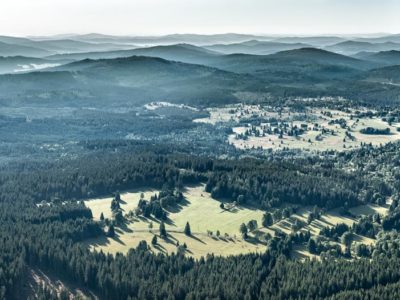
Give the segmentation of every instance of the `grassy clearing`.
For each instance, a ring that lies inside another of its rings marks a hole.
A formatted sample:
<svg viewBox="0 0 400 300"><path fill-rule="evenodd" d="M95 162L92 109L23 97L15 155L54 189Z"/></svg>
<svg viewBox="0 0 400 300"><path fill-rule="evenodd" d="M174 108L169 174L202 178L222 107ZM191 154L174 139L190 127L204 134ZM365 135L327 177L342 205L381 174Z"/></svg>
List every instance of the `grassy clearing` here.
<svg viewBox="0 0 400 300"><path fill-rule="evenodd" d="M266 246L262 244L255 244L244 241L242 239L209 237L205 234L193 234L192 238L180 233L170 231L166 240L158 238L158 244L154 246L150 244L154 235L158 235L158 230L148 231L128 231L118 230L116 237L112 238L101 237L101 238L89 240L85 242L92 250L107 252L113 254L118 252L127 253L129 249L137 247L140 241L145 240L150 246L153 253L177 253L177 241L182 246L185 242L187 246L186 255L196 258L204 257L208 254L212 254L220 256L225 256L259 252L265 251Z"/></svg>
<svg viewBox="0 0 400 300"><path fill-rule="evenodd" d="M258 241L253 243L251 238L246 241L242 240L239 230L240 224L247 223L251 220L255 219L260 227L250 236L262 236L266 233L273 235L278 231L289 234L293 231L292 227L298 219L303 226L300 231L310 231L312 235L317 236L323 227L329 227L345 222L349 227L359 219L340 215L338 210L332 210L323 214L320 219L313 220L311 224L307 224L307 219L313 207L305 207L301 208L289 218L282 220L267 228L261 227L263 211L249 207L232 207L228 209L220 209L220 202L213 199L209 193L204 192L204 185L187 187L183 192L185 200L181 205L168 209L168 220L165 224L169 235L167 240L160 239L157 246L151 246L151 250L155 253L171 253L177 251L177 242L182 246L185 242L188 247L186 254L197 258L210 254L226 256L254 252L261 252L266 250L266 243ZM159 221L153 218L136 217L128 220L124 226L116 229L116 236L112 238L103 237L85 242L92 249L100 250L111 253L121 252L126 253L129 249L137 246L141 240L146 240L150 246L153 236L159 234ZM145 189L121 193L121 207L124 214L136 208L142 192L146 200L159 191L152 189ZM111 207L112 196L107 198L94 199L84 202L92 211L94 218L98 220L102 212L106 218L112 218ZM388 209L388 205L383 207L371 204L354 207L349 210L355 216L368 215L378 213L386 216ZM304 247L300 246L295 248L293 255L298 258L313 257ZM355 235L353 239L354 243L374 244L373 239ZM183 234L184 226L189 221L191 227L192 238ZM208 236L207 231L213 231L213 236ZM216 231L220 231L220 237L215 237Z"/></svg>
<svg viewBox="0 0 400 300"><path fill-rule="evenodd" d="M209 193L204 192L204 185L185 188L184 194L185 200L182 205L168 209L168 220L165 224L170 237L165 241L159 238L159 245L151 248L155 253L162 252L167 253L176 252L177 240L181 246L185 242L188 247L187 254L197 258L210 254L226 256L244 253L265 251L266 245L242 240L240 236L239 227L241 223L246 223L254 218L260 225L263 212L257 209L238 207L234 207L225 210L220 208L220 202L212 199ZM155 219L141 218L130 219L123 228L117 228L117 236L113 238L103 237L99 239L87 241L89 247L111 253L121 252L125 253L131 248L136 247L141 240L145 240L150 244L154 234L158 234L159 222ZM147 200L158 191L152 190L140 190L121 194L123 212L127 213L136 208L142 192ZM112 217L111 206L112 197L107 198L87 200L85 205L90 208L95 219L99 219L101 212L107 218ZM189 220L193 237L188 237L183 234L184 226ZM207 230L214 232L214 236L207 236ZM215 235L218 229L221 235L218 239ZM151 223L153 228L149 229Z"/></svg>
<svg viewBox="0 0 400 300"><path fill-rule="evenodd" d="M290 112L286 107L279 112L270 107L262 107L259 105L233 105L225 107L209 109L210 117L199 119L193 121L214 124L221 122L225 122L232 121L237 122L251 118L270 119L274 119L300 128L302 124L306 124L308 128L302 135L294 136L284 135L280 139L278 134L267 134L264 136L249 135L245 140L237 137L244 133L250 128L245 126L246 122L232 128L233 132L228 138L228 142L238 148L243 149L257 148L279 150L286 148L314 151L335 150L340 151L349 150L360 147L360 143L372 143L372 145L378 145L400 140L400 132L396 131L399 124L394 123L390 125L379 118L351 118L351 114L356 111L346 112L335 110L328 110L333 115L325 115L323 109L308 109L304 113ZM390 128L391 135L370 135L360 133L360 130L369 127L380 129ZM345 120L348 128L343 128L338 124L328 124L332 121L341 119ZM261 123L261 126L255 127L262 132L262 126L268 125L275 126L269 123ZM347 130L354 138L350 138L345 135ZM322 134L321 129L329 130L330 131ZM335 134L330 133L331 129ZM318 128L314 130L316 124Z"/></svg>
<svg viewBox="0 0 400 300"><path fill-rule="evenodd" d="M279 139L278 135L268 135L261 137L250 136L247 140L237 139L237 134L242 134L249 128L245 127L237 127L233 128L234 134L229 136L228 141L236 147L242 149L248 149L254 147L260 147L264 149L268 149L279 150L284 148L308 150L316 150L320 151L329 150L336 150L338 151L349 150L360 147L360 143L371 143L375 146L386 143L396 141L400 139L400 134L397 130L398 124L392 124L391 126L379 119L362 119L359 121L350 120L348 115L344 116L343 115L337 116L336 114L335 118L343 117L348 123L351 129L350 133L354 136L353 140L345 137L346 130L337 125L329 125L325 119L320 118L314 123L319 125L320 128L334 130L335 134L323 134L319 141L316 136L320 136L320 131L309 130L305 133L298 137L286 135ZM360 133L360 130L367 127L372 127L381 129L390 128L391 135L369 135ZM294 125L300 126L301 122L293 122ZM306 123L311 126L311 122Z"/></svg>
<svg viewBox="0 0 400 300"><path fill-rule="evenodd" d="M307 224L307 219L312 210L311 207L305 207L300 209L288 219L282 220L276 223L268 229L261 229L262 232L266 232L273 233L277 231L281 231L287 234L292 233L292 225L298 220L306 225L299 230L302 231L309 231L314 236L318 236L321 229L325 227L331 227L343 223L351 227L359 219L346 216L340 215L337 208L322 215L320 219L315 219L309 224ZM364 216L377 213L384 216L388 213L389 205L379 206L372 204L365 205L362 205L349 209L352 214L356 216ZM317 255L310 254L307 250L305 245L295 246L292 252L292 256L299 259L312 258L318 258ZM371 245L375 244L376 240L364 236L353 234L353 245L360 244ZM340 245L343 252L345 249L345 245L336 243Z"/></svg>

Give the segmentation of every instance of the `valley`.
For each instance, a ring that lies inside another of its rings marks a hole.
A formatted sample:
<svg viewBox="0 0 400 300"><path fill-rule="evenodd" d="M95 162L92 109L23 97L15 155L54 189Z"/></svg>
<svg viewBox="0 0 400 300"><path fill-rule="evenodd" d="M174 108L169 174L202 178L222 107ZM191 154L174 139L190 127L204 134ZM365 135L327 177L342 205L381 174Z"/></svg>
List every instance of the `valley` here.
<svg viewBox="0 0 400 300"><path fill-rule="evenodd" d="M30 37L0 37L0 299L193 299L375 299L399 289L400 275L400 118L399 35L392 34L376 36L292 36L237 34L176 34L161 36L117 36L101 34L69 34L64 36Z"/></svg>

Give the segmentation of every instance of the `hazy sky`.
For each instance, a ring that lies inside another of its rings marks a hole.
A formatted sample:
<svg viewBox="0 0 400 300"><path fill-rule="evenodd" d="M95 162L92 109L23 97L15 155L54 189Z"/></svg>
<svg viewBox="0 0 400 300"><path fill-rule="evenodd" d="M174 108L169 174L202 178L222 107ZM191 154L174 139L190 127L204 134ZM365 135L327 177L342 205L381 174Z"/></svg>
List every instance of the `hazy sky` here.
<svg viewBox="0 0 400 300"><path fill-rule="evenodd" d="M400 33L400 0L0 0L0 35L40 35L64 33L83 33L96 32L112 34L136 34L197 33L222 33L226 32L278 34L290 34L370 33L383 32Z"/></svg>

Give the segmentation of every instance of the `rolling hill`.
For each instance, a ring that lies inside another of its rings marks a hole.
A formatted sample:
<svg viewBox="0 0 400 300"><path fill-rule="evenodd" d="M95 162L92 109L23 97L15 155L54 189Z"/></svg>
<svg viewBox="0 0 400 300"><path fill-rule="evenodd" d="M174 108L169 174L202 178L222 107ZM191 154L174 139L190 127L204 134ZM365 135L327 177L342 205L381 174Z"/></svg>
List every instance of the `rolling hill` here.
<svg viewBox="0 0 400 300"><path fill-rule="evenodd" d="M177 44L181 43L199 45L199 46L220 43L238 43L254 39L267 40L272 39L264 36L260 36L245 34L228 33L224 34L205 35L199 34L175 34L160 36L114 36L91 33L93 34L71 36L70 39L92 42L100 42L123 43L143 45L164 45Z"/></svg>
<svg viewBox="0 0 400 300"><path fill-rule="evenodd" d="M17 56L38 57L42 57L47 56L53 54L52 52L39 48L28 46L12 44L7 43L0 41L0 56Z"/></svg>
<svg viewBox="0 0 400 300"><path fill-rule="evenodd" d="M42 101L48 103L57 103L57 105L75 105L112 106L118 103L145 103L153 101L165 101L203 105L210 104L215 105L238 101L233 94L238 91L256 88L263 89L259 80L248 75L224 71L209 67L165 60L160 58L134 56L126 58L94 60L88 59L61 66L44 71L18 75L6 75L0 76L0 94L7 95L15 101Z"/></svg>
<svg viewBox="0 0 400 300"><path fill-rule="evenodd" d="M379 43L375 43L360 41L356 41L350 40L333 45L325 47L326 50L335 52L347 55L352 55L363 51L372 52L376 52L394 50L400 50L400 43L389 42Z"/></svg>
<svg viewBox="0 0 400 300"><path fill-rule="evenodd" d="M40 69L52 67L57 66L63 63L66 63L66 61L61 61L57 60L51 61L41 58L28 57L20 56L10 56L8 57L0 57L0 74L11 73L32 71Z"/></svg>
<svg viewBox="0 0 400 300"><path fill-rule="evenodd" d="M140 56L157 57L169 60L197 64L206 64L209 59L220 54L214 51L188 44L174 44L176 45L159 46L143 48L139 48L130 50L96 52L76 53L55 55L46 57L51 60L58 60L63 59L72 60L95 59L111 59L135 56Z"/></svg>
<svg viewBox="0 0 400 300"><path fill-rule="evenodd" d="M376 37L372 37L356 38L353 40L358 41L374 43L383 43L387 42L400 43L400 34L390 34L392 35L387 35Z"/></svg>
<svg viewBox="0 0 400 300"><path fill-rule="evenodd" d="M228 71L249 74L262 79L270 83L286 83L291 82L296 85L305 83L310 84L337 79L342 79L356 76L364 70L368 69L371 63L319 49L311 48L298 49L280 52L270 55L263 56L240 54L221 56L214 59L210 64L215 67Z"/></svg>
<svg viewBox="0 0 400 300"><path fill-rule="evenodd" d="M311 45L315 47L322 47L339 43L345 41L345 39L341 37L333 36L312 36L308 37L283 37L272 40L275 42L286 43L302 43Z"/></svg>
<svg viewBox="0 0 400 300"><path fill-rule="evenodd" d="M135 48L131 45L122 44L114 43L98 43L82 41L79 41L71 39L36 39L34 40L26 38L4 36L0 36L0 42L16 46L30 47L35 49L39 49L43 51L48 51L47 55L59 53L83 52L94 51L108 51L115 50L130 49ZM18 53L13 55L19 55Z"/></svg>
<svg viewBox="0 0 400 300"><path fill-rule="evenodd" d="M392 84L400 87L400 65L396 65L394 66L389 66L375 69L371 70L367 73L366 74L366 79L371 81L380 82L386 84Z"/></svg>
<svg viewBox="0 0 400 300"><path fill-rule="evenodd" d="M252 40L241 43L229 44L218 44L207 46L204 48L226 54L244 54L265 55L274 53L286 50L290 50L302 48L311 46L303 43L286 43Z"/></svg>
<svg viewBox="0 0 400 300"><path fill-rule="evenodd" d="M357 56L365 60L373 61L385 66L396 65L400 65L400 51L396 50L393 50L389 51L384 51L376 53L365 52L359 53L358 52Z"/></svg>

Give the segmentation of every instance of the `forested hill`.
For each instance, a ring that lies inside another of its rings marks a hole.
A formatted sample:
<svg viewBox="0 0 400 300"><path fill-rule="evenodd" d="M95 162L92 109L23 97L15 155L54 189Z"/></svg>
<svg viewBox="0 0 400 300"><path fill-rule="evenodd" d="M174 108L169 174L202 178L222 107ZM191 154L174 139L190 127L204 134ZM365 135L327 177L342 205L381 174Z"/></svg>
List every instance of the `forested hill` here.
<svg viewBox="0 0 400 300"><path fill-rule="evenodd" d="M184 154L168 155L155 154L142 148L139 153L101 156L51 165L41 171L27 165L2 173L0 189L1 239L0 281L2 296L8 299L20 298L22 292L19 288L31 268L39 268L47 272L55 272L61 276L62 280L76 282L89 289L102 299L130 299L172 298L179 299L212 297L229 299L242 298L298 299L369 295L393 292L400 277L399 267L400 259L396 256L379 255L372 261L363 258L351 261L332 259L300 262L289 259L293 244L307 237L303 235L278 235L271 239L266 253L243 255L225 258L209 256L196 261L181 254L167 256L149 254L147 243L143 242L125 256L120 254L113 256L87 250L80 242L104 234L98 222L93 222L91 211L76 199L108 193L113 190L151 185L167 188L204 181L217 197L226 197L227 193L244 194L248 201L247 205L259 204L264 209L279 204L276 199L289 203L294 199L303 199L303 204L312 204L328 208L345 202L358 201L354 194L390 193L390 189L376 177L348 176L332 169L333 165L324 160L302 160L299 164L268 162L250 159L232 161L188 156ZM390 145L381 149L365 148L362 152L342 156L336 163L355 162L359 159L372 162L376 159L389 165L394 156L386 157L386 153L396 150ZM53 291L42 289L37 292L49 300ZM266 188L269 192L264 199L258 193ZM258 179L270 181L259 185ZM254 184L243 186L243 181ZM370 201L369 196L362 201Z"/></svg>

